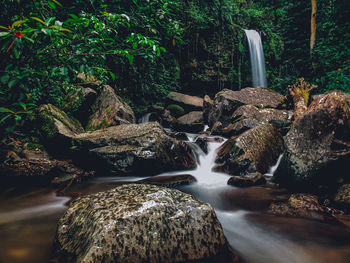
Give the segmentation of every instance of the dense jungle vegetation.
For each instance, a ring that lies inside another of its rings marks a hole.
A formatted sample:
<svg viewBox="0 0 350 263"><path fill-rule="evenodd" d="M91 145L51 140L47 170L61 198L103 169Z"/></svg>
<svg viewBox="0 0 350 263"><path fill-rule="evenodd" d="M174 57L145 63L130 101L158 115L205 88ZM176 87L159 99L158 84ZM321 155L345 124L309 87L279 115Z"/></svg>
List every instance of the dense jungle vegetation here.
<svg viewBox="0 0 350 263"><path fill-rule="evenodd" d="M179 91L200 96L207 94L211 96L223 88L238 89L249 86L251 81L248 50L243 29L257 29L263 36L263 40L269 88L284 93L288 85L294 83L297 78L301 77L318 86L317 93L335 89L350 92L350 37L349 3L345 0L317 0L316 31L316 43L310 55L310 27L311 1L263 0L259 1L245 0L115 0L111 1L97 0L35 0L31 1L15 0L1 1L0 24L0 119L1 135L19 129L30 129L29 121L33 119L35 106L45 103L51 103L73 114L80 101L67 104L67 99L83 81L77 77L78 73L87 73L104 83L110 84L124 100L131 104L136 113L141 114L151 105L161 103L163 97L170 91Z"/></svg>

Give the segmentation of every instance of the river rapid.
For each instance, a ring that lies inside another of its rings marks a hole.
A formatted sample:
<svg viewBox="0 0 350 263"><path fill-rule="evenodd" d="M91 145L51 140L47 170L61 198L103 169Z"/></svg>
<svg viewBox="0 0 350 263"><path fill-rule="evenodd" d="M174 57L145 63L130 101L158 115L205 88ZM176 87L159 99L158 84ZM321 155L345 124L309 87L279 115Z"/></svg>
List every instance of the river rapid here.
<svg viewBox="0 0 350 263"><path fill-rule="evenodd" d="M272 200L282 200L288 198L288 191L275 187L269 182L270 187L237 188L226 184L230 176L225 174L212 172L216 150L223 142L208 142L208 155L194 144L195 134L188 134L190 141L189 143L196 153L199 165L195 170L166 173L166 175L191 174L196 178L197 182L184 186L176 187L180 190L192 194L200 200L209 203L215 208L217 216L223 227L225 235L231 246L241 254L244 260L249 263L350 263L350 232L348 228L339 224L296 218L280 217L264 214L263 210L267 208ZM96 177L70 187L67 192L68 196L57 196L55 188L41 187L8 189L0 194L0 263L43 263L49 262L52 256L52 247L58 220L67 208L70 199L69 195L78 192L84 194L93 193L110 189L122 184L143 179L145 177ZM271 177L276 166L270 168L269 176Z"/></svg>

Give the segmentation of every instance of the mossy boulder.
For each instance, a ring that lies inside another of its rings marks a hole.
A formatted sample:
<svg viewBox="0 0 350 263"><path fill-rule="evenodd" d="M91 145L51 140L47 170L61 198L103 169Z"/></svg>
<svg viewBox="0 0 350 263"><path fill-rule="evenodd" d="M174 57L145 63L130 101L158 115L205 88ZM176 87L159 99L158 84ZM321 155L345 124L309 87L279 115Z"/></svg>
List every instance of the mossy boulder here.
<svg viewBox="0 0 350 263"><path fill-rule="evenodd" d="M167 135L160 124L156 122L139 124L126 124L110 127L103 130L80 134L73 139L73 148L81 154L76 154L81 157L85 164L90 164L104 173L123 175L125 174L144 175L153 175L161 172L175 170L196 168L196 163L190 147L185 143L177 140ZM92 162L85 162L88 158Z"/></svg>
<svg viewBox="0 0 350 263"><path fill-rule="evenodd" d="M262 174L266 173L271 165L275 162L283 150L283 138L271 124L264 124L245 132L239 136L233 136L228 140L219 148L215 162L217 163L213 170L220 172L224 172L233 175L242 175L250 173L259 172Z"/></svg>
<svg viewBox="0 0 350 263"><path fill-rule="evenodd" d="M79 121L70 117L66 113L55 106L51 104L46 104L39 107L37 111L37 117L39 121L39 125L43 138L49 145L53 149L57 146L59 151L59 149L68 148L73 137L77 136L76 135L85 132Z"/></svg>
<svg viewBox="0 0 350 263"><path fill-rule="evenodd" d="M177 190L150 185L129 184L121 186L111 190L78 198L71 203L69 208L59 221L55 242L56 253L60 262L79 262L90 263L103 262L107 263L118 262L131 262L135 263L148 262L152 263L200 261L227 252L228 245L221 226L212 207L205 203L198 201L192 196Z"/></svg>
<svg viewBox="0 0 350 263"><path fill-rule="evenodd" d="M343 172L349 170L350 154L350 115L348 95L344 95L338 92L332 92L321 96L317 96L307 109L304 115L294 122L290 130L284 138L285 144L285 150L280 164L275 173L274 180L288 188L294 188L298 190L312 191L316 192L321 191L334 191L339 185L338 181L350 181L350 177L349 173Z"/></svg>
<svg viewBox="0 0 350 263"><path fill-rule="evenodd" d="M134 113L128 104L122 101L120 97L118 97L112 87L104 85L102 90L95 102L92 106L91 111L92 112L89 118L86 130L92 131L117 125L135 123L136 121Z"/></svg>

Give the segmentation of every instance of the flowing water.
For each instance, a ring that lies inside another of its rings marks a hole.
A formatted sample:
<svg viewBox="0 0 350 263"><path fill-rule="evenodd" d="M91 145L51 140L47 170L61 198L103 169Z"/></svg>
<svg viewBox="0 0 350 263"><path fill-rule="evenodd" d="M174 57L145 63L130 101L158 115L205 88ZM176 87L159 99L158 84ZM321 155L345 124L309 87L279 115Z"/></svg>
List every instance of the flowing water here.
<svg viewBox="0 0 350 263"><path fill-rule="evenodd" d="M249 47L250 57L252 75L253 83L253 87L259 87L259 86L267 88L267 84L265 66L265 60L264 55L261 38L260 34L257 31L253 30L244 30L247 37Z"/></svg>
<svg viewBox="0 0 350 263"><path fill-rule="evenodd" d="M188 134L190 142L198 157L199 166L194 170L169 173L165 175L192 174L198 181L190 185L177 187L182 191L192 194L201 200L210 203L214 208L223 227L225 235L231 246L240 253L247 263L350 263L350 231L345 227L339 224L321 222L303 219L271 216L261 212L274 200L288 198L288 193L282 189L263 187L238 188L227 185L228 175L212 172L216 149L223 143L213 142L209 143L209 154L204 154L193 142L196 135ZM53 189L29 189L21 194L12 189L0 195L0 263L19 263L28 262L43 263L49 261L51 254L56 226L59 218L64 212L69 198L56 196ZM141 177L97 177L71 187L70 192L79 192L86 194L110 189L126 182L132 182L141 179ZM268 174L272 175L277 165L273 165Z"/></svg>

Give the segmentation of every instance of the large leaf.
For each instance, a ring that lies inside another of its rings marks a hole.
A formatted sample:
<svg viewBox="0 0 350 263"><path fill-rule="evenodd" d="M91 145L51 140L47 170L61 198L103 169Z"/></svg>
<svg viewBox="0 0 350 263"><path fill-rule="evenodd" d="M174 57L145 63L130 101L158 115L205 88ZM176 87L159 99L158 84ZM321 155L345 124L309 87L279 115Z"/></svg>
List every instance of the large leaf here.
<svg viewBox="0 0 350 263"><path fill-rule="evenodd" d="M11 27L13 28L19 26L27 21L25 20L17 20L19 21L15 21L12 25Z"/></svg>
<svg viewBox="0 0 350 263"><path fill-rule="evenodd" d="M44 22L44 21L39 18L35 17L30 17L33 19L37 21L46 26L48 25Z"/></svg>
<svg viewBox="0 0 350 263"><path fill-rule="evenodd" d="M4 107L0 107L0 112L4 113L8 113L15 114L15 112L9 109Z"/></svg>

